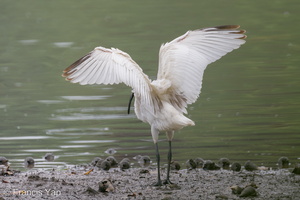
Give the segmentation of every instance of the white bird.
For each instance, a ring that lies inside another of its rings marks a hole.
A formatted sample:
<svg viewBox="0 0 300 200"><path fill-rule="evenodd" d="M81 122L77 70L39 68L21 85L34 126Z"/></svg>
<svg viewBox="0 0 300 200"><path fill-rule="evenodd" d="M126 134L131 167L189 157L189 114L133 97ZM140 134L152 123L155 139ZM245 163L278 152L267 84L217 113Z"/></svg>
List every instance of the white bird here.
<svg viewBox="0 0 300 200"><path fill-rule="evenodd" d="M189 31L170 42L161 45L159 53L159 62L157 80L151 81L138 65L127 53L115 48L110 49L102 47L97 47L92 51L75 62L63 71L62 76L73 83L80 83L81 85L102 84L116 84L123 83L132 88L132 92L136 99L134 105L137 118L142 121L150 124L152 137L155 145L157 162L158 178L156 186L171 183L169 176L172 157L171 144L175 131L181 129L186 126L192 126L196 124L183 114L187 114L187 105L195 102L199 96L202 84L203 73L207 65L217 60L229 52L240 47L245 41L245 30L238 30L239 25L226 25ZM160 176L160 157L158 147L158 136L160 132L166 132L167 138L169 142L168 164L166 181L162 182Z"/></svg>

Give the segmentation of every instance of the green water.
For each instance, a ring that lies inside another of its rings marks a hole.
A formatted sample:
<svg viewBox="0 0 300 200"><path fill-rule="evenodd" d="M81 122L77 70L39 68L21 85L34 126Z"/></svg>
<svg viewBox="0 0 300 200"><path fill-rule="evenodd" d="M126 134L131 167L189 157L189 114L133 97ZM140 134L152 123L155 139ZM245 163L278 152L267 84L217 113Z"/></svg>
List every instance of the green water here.
<svg viewBox="0 0 300 200"><path fill-rule="evenodd" d="M0 17L0 155L8 158L14 167L18 168L22 166L23 159L28 156L36 158L38 167L53 167L68 164L88 163L96 156L105 156L104 150L114 147L118 152L114 155L119 158L145 154L149 155L154 159L154 146L152 142L149 126L136 119L134 113L127 115L127 106L131 89L123 85L109 86L82 86L66 82L61 76L61 71L70 64L97 46L116 47L130 54L151 78L156 76L158 59L158 51L161 44L169 41L191 29L228 24L240 24L247 32L248 37L245 45L209 66L205 72L202 92L198 101L189 107L189 117L196 122L196 126L186 128L176 133L173 145L175 159L182 162L190 158L200 157L215 161L224 156L233 161L243 162L249 159L257 163L275 167L277 159L282 156L288 156L293 164L300 159L300 77L299 59L300 41L299 37L300 5L297 0L253 1L214 0L172 1L140 1L136 0L116 1L103 0L99 1L75 1L71 0L59 1L15 1L1 0ZM167 144L164 134L160 134L162 159L166 160ZM41 158L47 152L53 152L58 158L52 163L45 163Z"/></svg>

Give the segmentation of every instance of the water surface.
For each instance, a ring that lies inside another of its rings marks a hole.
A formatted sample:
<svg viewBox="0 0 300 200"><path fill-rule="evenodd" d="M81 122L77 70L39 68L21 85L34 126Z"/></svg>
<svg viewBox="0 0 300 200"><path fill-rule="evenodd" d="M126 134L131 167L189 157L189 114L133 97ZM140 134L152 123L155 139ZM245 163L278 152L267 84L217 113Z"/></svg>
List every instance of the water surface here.
<svg viewBox="0 0 300 200"><path fill-rule="evenodd" d="M132 90L123 85L107 86L82 86L66 82L61 76L62 70L96 46L116 47L130 54L152 79L157 75L158 51L161 44L169 41L191 29L227 24L240 24L247 32L248 37L245 45L209 66L205 73L202 91L199 100L188 108L190 118L195 121L196 126L186 128L176 133L173 145L175 159L182 162L190 158L200 157L216 161L222 157L227 157L233 161L243 162L249 159L260 165L275 166L277 159L281 156L288 156L293 163L299 161L300 153L299 136L300 120L299 37L299 4L297 0L255 1L207 1L179 1L141 2L136 0L124 1L55 1L30 1L25 2L3 1L0 8L1 35L0 40L0 155L8 158L14 167L22 168L23 159L29 155L37 159L37 166L43 168L62 166L69 164L88 163L96 156L106 157L104 151L110 148L116 148L116 158L132 157L138 154L148 154L154 159L154 151L149 126L137 120L133 111L127 116L127 104ZM162 132L160 146L162 158L166 161L167 143ZM57 156L55 162L47 163L42 158L46 152L52 152Z"/></svg>

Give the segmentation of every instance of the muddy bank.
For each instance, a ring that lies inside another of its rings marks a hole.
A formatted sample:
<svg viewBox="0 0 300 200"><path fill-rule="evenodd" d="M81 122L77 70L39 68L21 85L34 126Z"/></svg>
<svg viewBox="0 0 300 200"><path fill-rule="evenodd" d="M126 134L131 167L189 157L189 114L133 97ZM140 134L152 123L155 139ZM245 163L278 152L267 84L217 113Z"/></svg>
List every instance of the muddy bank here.
<svg viewBox="0 0 300 200"><path fill-rule="evenodd" d="M171 176L171 180L175 184L158 187L154 187L150 185L156 181L156 171L154 167L144 171L140 168L133 168L122 171L117 168L113 168L108 171L94 169L94 170L87 173L93 167L74 167L63 170L53 170L49 171L39 170L31 170L26 172L16 173L10 176L0 176L1 182L0 186L1 200L5 199L165 199L242 199L239 194L232 193L232 186L238 186L243 188L249 185L255 189L255 194L250 194L250 199L300 199L300 176L292 173L288 169L261 171L263 170L258 170L251 172L244 170L237 172L226 170L218 170L208 171L200 169L172 171ZM105 190L99 191L99 182L101 186ZM166 172L162 170L164 176Z"/></svg>

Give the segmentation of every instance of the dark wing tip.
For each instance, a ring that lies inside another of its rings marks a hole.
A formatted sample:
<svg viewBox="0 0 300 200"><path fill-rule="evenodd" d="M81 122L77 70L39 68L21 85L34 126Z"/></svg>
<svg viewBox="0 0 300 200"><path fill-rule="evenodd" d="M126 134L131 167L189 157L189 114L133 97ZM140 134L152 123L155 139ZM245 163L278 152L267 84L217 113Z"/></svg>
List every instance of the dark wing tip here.
<svg viewBox="0 0 300 200"><path fill-rule="evenodd" d="M237 38L240 39L246 39L247 37L247 35L244 35L244 36Z"/></svg>
<svg viewBox="0 0 300 200"><path fill-rule="evenodd" d="M236 30L240 28L240 25L224 25L220 26L212 27L218 30L234 30L236 31L230 33L234 34L242 34L246 33L246 30ZM236 38L239 39L245 39L248 37L245 35L241 36L243 37ZM210 31L214 31L212 30L207 30Z"/></svg>
<svg viewBox="0 0 300 200"><path fill-rule="evenodd" d="M90 58L93 51L84 56L79 59L73 63L68 67L64 70L63 71L62 77L67 77L76 71L76 70L73 69L75 68L86 60ZM67 80L71 80L73 79L67 78L65 79Z"/></svg>
<svg viewBox="0 0 300 200"><path fill-rule="evenodd" d="M213 28L222 29L231 30L240 28L240 25L220 25L222 26L217 26Z"/></svg>

